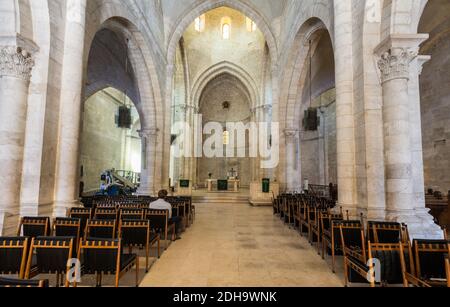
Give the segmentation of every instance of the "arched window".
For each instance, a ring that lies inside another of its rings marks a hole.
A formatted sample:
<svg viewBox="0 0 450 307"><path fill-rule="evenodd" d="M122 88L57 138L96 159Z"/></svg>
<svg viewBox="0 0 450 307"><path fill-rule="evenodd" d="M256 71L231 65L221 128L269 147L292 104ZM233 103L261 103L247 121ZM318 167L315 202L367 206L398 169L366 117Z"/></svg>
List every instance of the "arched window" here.
<svg viewBox="0 0 450 307"><path fill-rule="evenodd" d="M226 23L222 25L222 35L223 39L227 40L230 39L231 32L231 28L229 24L227 23Z"/></svg>
<svg viewBox="0 0 450 307"><path fill-rule="evenodd" d="M206 19L204 14L195 19L194 24L195 30L198 32L203 32L205 29L205 21Z"/></svg>
<svg viewBox="0 0 450 307"><path fill-rule="evenodd" d="M257 28L256 23L252 20L250 18L246 17L246 23L247 31L250 32L255 32Z"/></svg>
<svg viewBox="0 0 450 307"><path fill-rule="evenodd" d="M229 17L223 17L221 20L221 31L222 37L225 41L226 40L230 39L231 35L231 18Z"/></svg>

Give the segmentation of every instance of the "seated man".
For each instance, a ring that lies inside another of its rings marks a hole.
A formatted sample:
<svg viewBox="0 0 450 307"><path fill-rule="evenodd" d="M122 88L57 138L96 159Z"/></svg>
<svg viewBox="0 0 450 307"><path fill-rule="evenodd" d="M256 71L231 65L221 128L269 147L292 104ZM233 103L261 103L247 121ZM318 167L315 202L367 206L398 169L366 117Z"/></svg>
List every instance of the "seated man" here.
<svg viewBox="0 0 450 307"><path fill-rule="evenodd" d="M181 217L172 217L172 208L171 204L164 200L168 197L168 192L165 190L160 190L158 194L158 200L150 204L150 209L159 210L167 210L169 213L169 224L175 223L176 239L177 240L181 239L179 233L182 228L182 224L181 226L182 221Z"/></svg>

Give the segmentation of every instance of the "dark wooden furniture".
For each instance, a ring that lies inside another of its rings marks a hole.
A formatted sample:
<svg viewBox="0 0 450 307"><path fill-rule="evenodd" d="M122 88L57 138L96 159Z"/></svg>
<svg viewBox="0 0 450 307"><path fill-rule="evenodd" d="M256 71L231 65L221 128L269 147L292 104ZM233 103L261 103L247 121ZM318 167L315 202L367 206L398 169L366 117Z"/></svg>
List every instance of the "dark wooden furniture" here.
<svg viewBox="0 0 450 307"><path fill-rule="evenodd" d="M158 249L157 252L157 258L161 257L160 256L160 234L152 233L150 227L150 220L121 220L119 226L119 237L121 238L123 247L128 247L131 255L133 248L141 248L145 249L146 257L146 273L149 269L149 256L150 248L156 244Z"/></svg>
<svg viewBox="0 0 450 307"><path fill-rule="evenodd" d="M115 275L115 287L119 287L120 278L122 277L134 267L136 268L136 286L139 286L139 262L136 254L124 254L122 251L121 239L88 239L82 241L78 253L78 259L81 259L83 270L83 274L88 275L96 275L96 282L98 287L102 287L102 275Z"/></svg>

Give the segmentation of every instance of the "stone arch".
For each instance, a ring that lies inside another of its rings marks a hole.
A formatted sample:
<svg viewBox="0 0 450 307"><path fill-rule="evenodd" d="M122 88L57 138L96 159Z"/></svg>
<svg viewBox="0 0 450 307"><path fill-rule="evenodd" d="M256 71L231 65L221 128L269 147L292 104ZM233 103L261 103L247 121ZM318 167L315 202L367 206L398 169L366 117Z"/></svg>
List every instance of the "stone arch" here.
<svg viewBox="0 0 450 307"><path fill-rule="evenodd" d="M148 175L143 192L149 193L162 187L163 172L156 171L156 165L163 165L164 147L159 145L164 141L160 132L164 131L167 109L163 102L160 73L162 69L160 61L165 59L157 39L145 21L145 17L134 2L126 2L115 0L98 0L94 1L88 1L84 59L84 66L86 70L89 52L91 45L96 33L100 30L106 28L119 33L129 39L129 52L130 60L134 69L138 83L141 105L142 131L155 133L154 146L144 146L150 152L146 154L147 163L142 163Z"/></svg>
<svg viewBox="0 0 450 307"><path fill-rule="evenodd" d="M91 3L88 4L87 30L85 48L85 67L87 67L89 52L96 33L103 29L108 29L121 35L129 40L129 56L136 76L139 92L141 104L140 109L143 114L142 121L143 127L162 129L162 118L157 115L163 113L162 98L158 75L156 71L155 60L155 56L158 52L153 49L157 45L149 35L145 35L142 33L152 33L146 30L141 31L142 25L133 23L131 20L141 20L137 8L124 7L123 2L111 0L104 0L101 4L94 7L90 7Z"/></svg>
<svg viewBox="0 0 450 307"><path fill-rule="evenodd" d="M417 33L417 29L423 12L429 0L412 0L405 2L398 0L378 0L382 1L381 10L382 8L381 17L381 26L382 40L392 33L398 34L400 33L409 34L413 34ZM404 18L404 16L409 16L409 19Z"/></svg>
<svg viewBox="0 0 450 307"><path fill-rule="evenodd" d="M317 40L325 33L329 33L325 24L319 18L311 18L304 23L300 28L297 34L296 39L291 49L288 68L285 72L285 76L283 79L289 80L282 92L284 95L280 100L286 103L286 111L281 118L285 118L286 127L292 128L296 127L295 121L296 123L295 111L299 98L298 96L301 91L302 80L306 79L305 70L305 66L309 52L309 41L316 41L315 45L312 45L313 51L317 45Z"/></svg>
<svg viewBox="0 0 450 307"><path fill-rule="evenodd" d="M317 19L321 22L323 27L329 31L334 47L334 26L333 22L334 8L333 1L315 0L313 4L306 4L306 2L301 2L299 10L301 11L297 13L296 19L293 24L288 34L284 45L287 46L286 50L292 50L294 45L298 39L298 35L301 30L309 20Z"/></svg>
<svg viewBox="0 0 450 307"><path fill-rule="evenodd" d="M259 102L258 90L255 82L250 75L250 74L240 67L230 62L225 61L214 65L201 74L198 79L194 82L191 100L195 107L199 107L199 103L201 95L206 87L207 87L210 81L221 75L226 74L231 75L240 80L242 84L246 87L249 97L249 101L252 103L251 108L253 108L257 106Z"/></svg>
<svg viewBox="0 0 450 307"><path fill-rule="evenodd" d="M266 19L253 8L243 2L235 0L211 0L209 1L205 1L199 5L194 5L188 8L185 13L181 14L184 16L180 22L176 26L170 37L167 49L167 60L169 68L173 66L174 59L177 45L187 27L199 16L206 12L223 6L238 10L253 20L261 31L262 32L269 47L270 55L274 60L278 55L278 49L275 37L270 28L269 23Z"/></svg>

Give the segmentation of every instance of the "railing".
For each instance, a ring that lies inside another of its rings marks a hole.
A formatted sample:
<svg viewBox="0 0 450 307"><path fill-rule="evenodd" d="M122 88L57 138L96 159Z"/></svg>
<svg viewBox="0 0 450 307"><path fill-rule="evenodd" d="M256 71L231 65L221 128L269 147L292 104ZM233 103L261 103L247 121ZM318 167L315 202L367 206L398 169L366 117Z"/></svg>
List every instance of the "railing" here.
<svg viewBox="0 0 450 307"><path fill-rule="evenodd" d="M329 198L330 196L330 190L329 186L321 185L316 185L310 184L309 187L309 192L313 194L314 196L318 197L322 197Z"/></svg>
<svg viewBox="0 0 450 307"><path fill-rule="evenodd" d="M115 172L120 176L128 180L132 183L136 185L139 185L140 183L141 174L136 172L123 170L116 170Z"/></svg>

